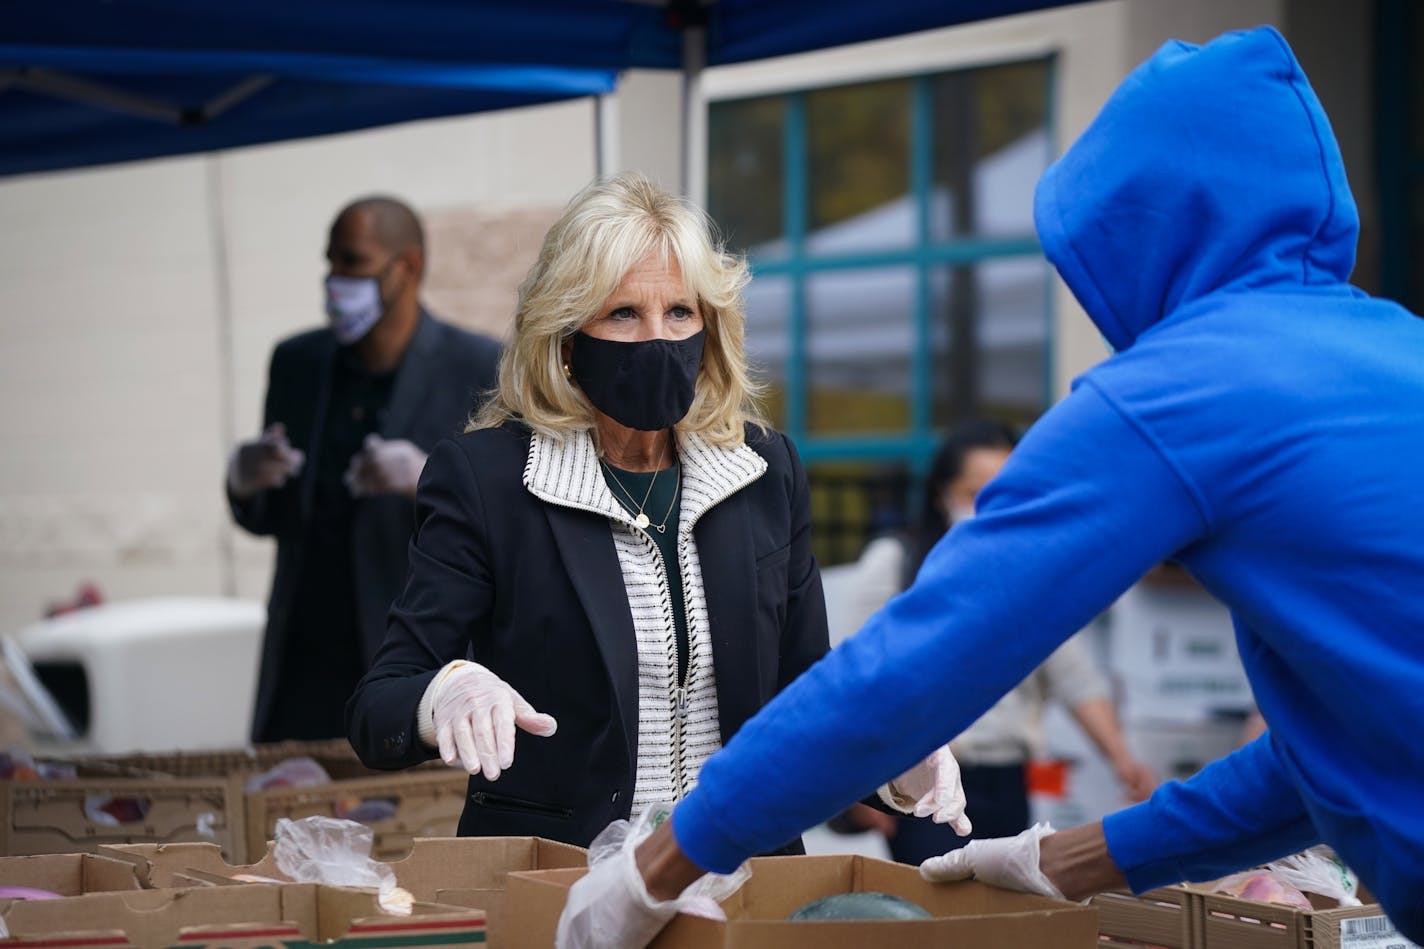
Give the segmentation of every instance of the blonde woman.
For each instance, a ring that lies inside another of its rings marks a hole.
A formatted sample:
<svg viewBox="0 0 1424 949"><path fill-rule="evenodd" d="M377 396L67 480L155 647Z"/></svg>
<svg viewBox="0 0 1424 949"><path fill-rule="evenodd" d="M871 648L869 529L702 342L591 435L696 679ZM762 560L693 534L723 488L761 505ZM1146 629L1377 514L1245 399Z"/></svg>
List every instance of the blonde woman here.
<svg viewBox="0 0 1424 949"><path fill-rule="evenodd" d="M537 262L520 289L513 339L502 358L497 392L465 434L436 446L421 477L408 583L390 614L387 639L347 708L351 742L372 767L398 768L439 756L471 773L461 835L535 835L585 845L607 825L654 802L678 800L690 789L702 763L775 693L827 651L827 624L819 572L810 550L807 481L790 440L767 429L756 414L743 348L745 264L714 246L703 214L633 175L586 187L548 233Z"/></svg>

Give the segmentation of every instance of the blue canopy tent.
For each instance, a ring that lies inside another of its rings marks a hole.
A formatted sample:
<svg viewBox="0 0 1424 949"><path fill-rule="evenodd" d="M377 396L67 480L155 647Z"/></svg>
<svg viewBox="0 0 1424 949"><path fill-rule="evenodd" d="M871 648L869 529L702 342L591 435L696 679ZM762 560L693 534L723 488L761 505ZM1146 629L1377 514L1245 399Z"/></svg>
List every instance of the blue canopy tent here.
<svg viewBox="0 0 1424 949"><path fill-rule="evenodd" d="M692 0L381 0L33 0L7 0L0 26L0 176L204 151L612 92L619 71L632 68L687 69L754 60L1058 5L1072 0Z"/></svg>

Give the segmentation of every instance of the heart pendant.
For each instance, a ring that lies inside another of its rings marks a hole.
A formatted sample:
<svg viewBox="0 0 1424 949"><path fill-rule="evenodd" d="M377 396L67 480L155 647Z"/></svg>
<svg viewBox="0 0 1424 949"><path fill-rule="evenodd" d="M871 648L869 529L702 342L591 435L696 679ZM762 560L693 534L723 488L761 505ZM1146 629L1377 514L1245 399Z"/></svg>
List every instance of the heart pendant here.
<svg viewBox="0 0 1424 949"><path fill-rule="evenodd" d="M645 529L650 525L650 520L647 515L643 513L639 513L634 521L635 525L640 529Z"/></svg>

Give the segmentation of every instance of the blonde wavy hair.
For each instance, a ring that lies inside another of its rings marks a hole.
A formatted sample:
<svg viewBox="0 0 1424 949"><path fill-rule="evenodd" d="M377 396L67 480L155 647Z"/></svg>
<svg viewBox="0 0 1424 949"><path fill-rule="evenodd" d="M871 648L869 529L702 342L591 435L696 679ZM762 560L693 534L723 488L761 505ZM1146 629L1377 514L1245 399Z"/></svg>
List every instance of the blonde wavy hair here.
<svg viewBox="0 0 1424 949"><path fill-rule="evenodd" d="M745 357L745 310L743 291L750 277L745 260L726 251L704 211L660 189L640 174L626 173L588 185L575 196L546 235L538 259L520 286L512 340L501 355L496 392L470 422L466 430L496 427L517 419L541 434L560 439L581 430L594 430L594 410L579 388L563 372L562 344L591 319L633 266L651 254L677 262L689 291L695 296L706 328L706 341L692 406L676 430L696 433L716 445L730 448L744 441L744 423L767 427L756 405L762 389L751 377Z"/></svg>

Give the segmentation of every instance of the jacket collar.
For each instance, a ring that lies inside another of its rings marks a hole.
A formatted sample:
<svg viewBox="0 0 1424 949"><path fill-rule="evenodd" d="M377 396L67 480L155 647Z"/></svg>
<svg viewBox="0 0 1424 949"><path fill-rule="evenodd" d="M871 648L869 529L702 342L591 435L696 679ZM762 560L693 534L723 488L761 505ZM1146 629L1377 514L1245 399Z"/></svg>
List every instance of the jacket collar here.
<svg viewBox="0 0 1424 949"><path fill-rule="evenodd" d="M430 371L430 367L438 355L440 343L440 324L422 307L419 312L417 327L399 362L384 422L381 426L381 435L386 438L406 437L423 407L428 403L427 392L436 382L436 374Z"/></svg>
<svg viewBox="0 0 1424 949"><path fill-rule="evenodd" d="M613 495L606 483L590 431L582 430L559 440L533 431L522 481L527 490L548 503L590 511L632 526L633 518ZM713 445L696 433L678 433L676 437L682 469L682 498L679 519L679 533L690 533L703 513L760 477L767 471L767 461L744 443L730 449Z"/></svg>

